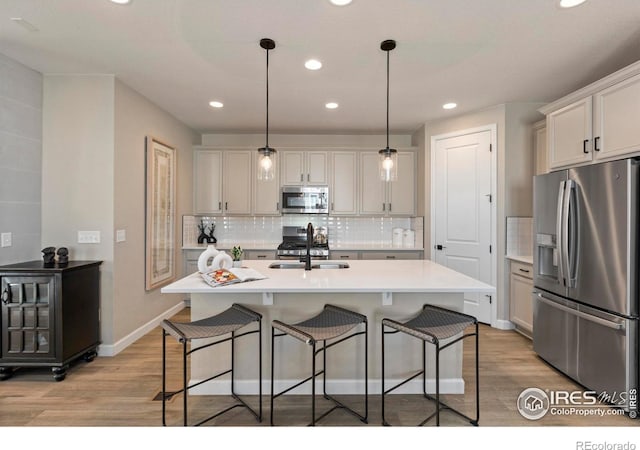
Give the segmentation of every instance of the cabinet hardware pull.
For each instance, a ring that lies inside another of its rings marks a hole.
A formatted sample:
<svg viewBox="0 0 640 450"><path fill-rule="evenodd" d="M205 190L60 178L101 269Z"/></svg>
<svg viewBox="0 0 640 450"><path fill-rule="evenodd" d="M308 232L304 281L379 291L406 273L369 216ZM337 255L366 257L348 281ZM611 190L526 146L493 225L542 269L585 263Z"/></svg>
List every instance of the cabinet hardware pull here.
<svg viewBox="0 0 640 450"><path fill-rule="evenodd" d="M386 211L386 205L387 204L383 203L383 207L382 210L385 211Z"/></svg>
<svg viewBox="0 0 640 450"><path fill-rule="evenodd" d="M395 259L395 255L386 255L386 258L389 259Z"/></svg>
<svg viewBox="0 0 640 450"><path fill-rule="evenodd" d="M307 182L311 181L310 180L310 175L308 172L307 177Z"/></svg>
<svg viewBox="0 0 640 450"><path fill-rule="evenodd" d="M349 259L349 256L347 255L340 255L340 258L343 259Z"/></svg>
<svg viewBox="0 0 640 450"><path fill-rule="evenodd" d="M529 273L530 271L530 270L519 268L519 271L526 273Z"/></svg>
<svg viewBox="0 0 640 450"><path fill-rule="evenodd" d="M334 208L334 204L332 201L331 206L331 210L334 211L335 209Z"/></svg>
<svg viewBox="0 0 640 450"><path fill-rule="evenodd" d="M265 259L266 257L266 255L257 255L257 258L260 259Z"/></svg>
<svg viewBox="0 0 640 450"><path fill-rule="evenodd" d="M598 136L594 138L594 151L600 151L600 148L598 146L598 140L601 138Z"/></svg>
<svg viewBox="0 0 640 450"><path fill-rule="evenodd" d="M219 204L218 209L221 210L222 210L222 202L219 202Z"/></svg>
<svg viewBox="0 0 640 450"><path fill-rule="evenodd" d="M11 300L11 292L9 288L10 287L6 287L4 291L2 293L1 299L4 304L8 304Z"/></svg>
<svg viewBox="0 0 640 450"><path fill-rule="evenodd" d="M228 202L225 202L225 210L228 210Z"/></svg>
<svg viewBox="0 0 640 450"><path fill-rule="evenodd" d="M587 154L589 153L587 149L587 143L590 141L587 139L586 138L583 142L583 153Z"/></svg>
<svg viewBox="0 0 640 450"><path fill-rule="evenodd" d="M279 210L279 202L277 202L276 205L276 210Z"/></svg>
<svg viewBox="0 0 640 450"><path fill-rule="evenodd" d="M392 210L392 205L393 204L389 203L388 210L390 213Z"/></svg>
<svg viewBox="0 0 640 450"><path fill-rule="evenodd" d="M300 176L300 182L303 182L304 180L304 174L301 173Z"/></svg>

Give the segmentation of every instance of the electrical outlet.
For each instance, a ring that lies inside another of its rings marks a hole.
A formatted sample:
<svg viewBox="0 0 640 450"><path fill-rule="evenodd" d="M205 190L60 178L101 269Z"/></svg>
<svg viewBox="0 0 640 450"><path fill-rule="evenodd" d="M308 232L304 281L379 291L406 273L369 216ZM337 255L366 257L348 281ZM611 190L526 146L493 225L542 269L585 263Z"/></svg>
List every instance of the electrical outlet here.
<svg viewBox="0 0 640 450"><path fill-rule="evenodd" d="M119 229L117 230L116 231L116 242L122 242L126 241L126 230L124 229Z"/></svg>
<svg viewBox="0 0 640 450"><path fill-rule="evenodd" d="M100 243L100 231L78 231L78 243Z"/></svg>
<svg viewBox="0 0 640 450"><path fill-rule="evenodd" d="M1 233L0 238L1 243L0 246L3 247L8 247L12 246L12 235L11 231L6 233Z"/></svg>

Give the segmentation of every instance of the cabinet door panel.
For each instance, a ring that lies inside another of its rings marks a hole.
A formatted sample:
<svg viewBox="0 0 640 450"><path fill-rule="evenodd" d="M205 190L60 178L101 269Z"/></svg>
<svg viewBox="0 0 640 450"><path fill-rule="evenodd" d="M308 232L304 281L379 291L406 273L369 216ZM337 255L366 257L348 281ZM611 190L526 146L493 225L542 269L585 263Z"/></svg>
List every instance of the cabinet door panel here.
<svg viewBox="0 0 640 450"><path fill-rule="evenodd" d="M550 168L557 168L591 161L592 157L591 149L592 125L592 102L591 97L587 97L548 115L547 123L549 161ZM585 148L584 140L588 140L586 147L587 153L583 152Z"/></svg>
<svg viewBox="0 0 640 450"><path fill-rule="evenodd" d="M252 165L252 152L248 151L225 151L224 156L224 171L223 175L224 185L224 204L223 206L225 214L250 214L251 212Z"/></svg>
<svg viewBox="0 0 640 450"><path fill-rule="evenodd" d="M49 319L53 317L54 303L53 299L55 283L54 277L22 277L2 277L1 289L3 293L7 288L11 293L10 301L1 303L2 333L0 340L2 344L1 356L28 360L32 358L54 357L53 351L55 347L49 340L54 337L53 322Z"/></svg>
<svg viewBox="0 0 640 450"><path fill-rule="evenodd" d="M597 146L600 150L594 153L594 158L599 159L618 157L636 151L640 150L640 128L637 123L640 116L640 75L637 75L600 92L594 96L594 136L598 138Z"/></svg>
<svg viewBox="0 0 640 450"><path fill-rule="evenodd" d="M389 196L388 197L389 204L388 209L390 214L395 215L402 215L413 216L415 213L415 195L416 189L415 176L416 170L415 157L415 153L411 152L399 152L398 157L398 173L397 180L388 183Z"/></svg>
<svg viewBox="0 0 640 450"><path fill-rule="evenodd" d="M328 185L327 169L328 167L328 157L327 152L307 152L307 158L306 179L305 177L306 184L313 185Z"/></svg>
<svg viewBox="0 0 640 450"><path fill-rule="evenodd" d="M357 152L332 152L332 180L330 192L331 210L331 214L342 215L352 215L357 214Z"/></svg>
<svg viewBox="0 0 640 450"><path fill-rule="evenodd" d="M218 214L222 213L222 152L218 151L200 150L194 151L194 212L197 214Z"/></svg>
<svg viewBox="0 0 640 450"><path fill-rule="evenodd" d="M532 280L515 274L510 275L510 310L511 308L510 320L522 328L529 333L532 333L533 328L532 324L533 320L533 304L532 295L533 285Z"/></svg>
<svg viewBox="0 0 640 450"><path fill-rule="evenodd" d="M273 180L254 180L253 205L253 213L257 215L279 215L280 188L279 165L279 155L277 153L271 157L274 159L275 167L275 174ZM255 160L256 168L259 161L260 155L255 151Z"/></svg>
<svg viewBox="0 0 640 450"><path fill-rule="evenodd" d="M283 151L281 155L282 166L281 175L283 185L300 185L304 183L304 153L297 151Z"/></svg>
<svg viewBox="0 0 640 450"><path fill-rule="evenodd" d="M380 178L378 166L378 156L377 152L362 152L360 155L360 213L364 214L381 215L386 213L386 193L384 183Z"/></svg>

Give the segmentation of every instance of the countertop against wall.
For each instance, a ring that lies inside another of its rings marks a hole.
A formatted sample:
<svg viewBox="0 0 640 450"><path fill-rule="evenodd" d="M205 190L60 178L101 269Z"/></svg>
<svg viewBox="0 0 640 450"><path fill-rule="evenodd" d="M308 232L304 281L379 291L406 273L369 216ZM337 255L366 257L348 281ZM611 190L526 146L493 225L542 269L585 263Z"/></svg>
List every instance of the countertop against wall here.
<svg viewBox="0 0 640 450"><path fill-rule="evenodd" d="M515 261L527 264L533 265L533 256L529 255L506 255L506 258Z"/></svg>
<svg viewBox="0 0 640 450"><path fill-rule="evenodd" d="M365 243L356 242L352 243L343 243L336 245L329 244L330 250L335 251L398 251L423 251L424 247L395 247L388 243ZM238 245L247 250L276 250L280 242L249 241L231 242L220 241L215 244L216 248L226 250ZM208 244L197 244L195 245L183 245L182 250L204 250Z"/></svg>

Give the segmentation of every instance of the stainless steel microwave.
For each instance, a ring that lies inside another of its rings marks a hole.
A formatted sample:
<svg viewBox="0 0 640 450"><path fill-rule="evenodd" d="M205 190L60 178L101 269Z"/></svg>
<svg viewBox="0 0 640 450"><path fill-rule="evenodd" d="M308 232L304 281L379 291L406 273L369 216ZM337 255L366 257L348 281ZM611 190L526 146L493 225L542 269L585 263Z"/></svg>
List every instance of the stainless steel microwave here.
<svg viewBox="0 0 640 450"><path fill-rule="evenodd" d="M281 189L281 203L282 207L281 212L284 214L328 214L329 196L329 190L328 186L283 186Z"/></svg>

